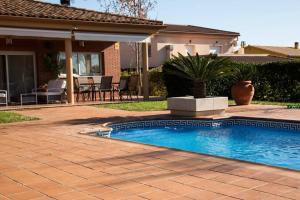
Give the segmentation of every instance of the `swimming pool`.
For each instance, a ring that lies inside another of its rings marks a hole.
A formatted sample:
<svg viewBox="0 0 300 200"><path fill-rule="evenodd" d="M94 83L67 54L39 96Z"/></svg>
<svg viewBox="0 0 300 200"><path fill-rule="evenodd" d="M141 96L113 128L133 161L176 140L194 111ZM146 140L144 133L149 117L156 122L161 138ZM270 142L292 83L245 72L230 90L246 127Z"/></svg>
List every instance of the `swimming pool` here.
<svg viewBox="0 0 300 200"><path fill-rule="evenodd" d="M194 152L253 162L274 166L287 168L296 170L300 170L300 123L272 121L267 121L248 119L227 119L223 120L206 121L200 120L165 120L139 121L126 123L114 124L110 126L113 130L110 136L112 138L135 142L139 143L165 147Z"/></svg>

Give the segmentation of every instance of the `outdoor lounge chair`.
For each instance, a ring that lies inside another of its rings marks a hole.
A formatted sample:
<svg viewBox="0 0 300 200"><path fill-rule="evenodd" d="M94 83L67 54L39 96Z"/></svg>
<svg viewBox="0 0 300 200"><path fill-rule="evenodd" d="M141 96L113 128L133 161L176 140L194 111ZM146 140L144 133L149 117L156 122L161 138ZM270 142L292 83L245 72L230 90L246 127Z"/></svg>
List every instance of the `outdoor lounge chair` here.
<svg viewBox="0 0 300 200"><path fill-rule="evenodd" d="M66 81L62 79L58 79L56 80L51 80L48 82L47 89L36 89L32 91L32 93L37 95L38 99L44 101L48 104L49 102L53 102L58 101L63 102L65 98L66 85Z"/></svg>
<svg viewBox="0 0 300 200"><path fill-rule="evenodd" d="M0 105L6 105L7 107L8 103L8 99L7 92L6 90L0 90Z"/></svg>

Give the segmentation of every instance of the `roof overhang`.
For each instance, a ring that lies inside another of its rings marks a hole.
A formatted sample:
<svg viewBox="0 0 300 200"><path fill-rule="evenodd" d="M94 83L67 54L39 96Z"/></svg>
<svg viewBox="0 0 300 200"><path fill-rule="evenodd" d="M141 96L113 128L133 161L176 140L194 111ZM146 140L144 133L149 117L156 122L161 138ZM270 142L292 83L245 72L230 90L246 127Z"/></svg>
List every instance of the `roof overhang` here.
<svg viewBox="0 0 300 200"><path fill-rule="evenodd" d="M94 33L80 32L74 32L74 36L75 40L86 41L102 41L121 42L128 42L145 43L149 43L150 41L150 35L142 34L144 35L138 34L127 34L107 33L100 33L92 32Z"/></svg>
<svg viewBox="0 0 300 200"><path fill-rule="evenodd" d="M74 37L75 40L82 41L95 41L118 42L125 42L146 43L150 43L150 34L137 34L115 33L109 33L93 32L65 31L57 30L39 29L17 28L4 27L0 27L0 36L9 37L24 37L37 38L66 39L70 39Z"/></svg>
<svg viewBox="0 0 300 200"><path fill-rule="evenodd" d="M8 36L25 37L29 37L48 38L56 38L63 39L72 38L72 32L70 31L61 31L55 30L37 29L18 28L0 27L0 35L3 36Z"/></svg>
<svg viewBox="0 0 300 200"><path fill-rule="evenodd" d="M156 25L134 24L126 24L109 22L105 23L91 22L87 22L72 20L50 19L40 19L27 17L11 16L0 16L0 26L5 27L19 28L38 29L66 30L74 31L89 32L117 33L134 34L155 34L161 29L166 27L163 25Z"/></svg>

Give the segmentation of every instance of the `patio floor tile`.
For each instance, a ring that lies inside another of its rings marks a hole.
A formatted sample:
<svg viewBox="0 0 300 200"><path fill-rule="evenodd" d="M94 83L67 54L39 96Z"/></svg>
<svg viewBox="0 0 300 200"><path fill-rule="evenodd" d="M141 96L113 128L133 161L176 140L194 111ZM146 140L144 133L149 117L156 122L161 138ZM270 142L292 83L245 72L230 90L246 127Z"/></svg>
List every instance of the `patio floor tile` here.
<svg viewBox="0 0 300 200"><path fill-rule="evenodd" d="M277 184L269 183L268 184L255 188L255 190L262 191L268 193L279 195L281 195L281 194L290 192L294 190L294 188L287 186Z"/></svg>
<svg viewBox="0 0 300 200"><path fill-rule="evenodd" d="M236 185L241 187L250 188L248 189L253 188L254 188L265 185L268 183L266 182L265 182L253 179L240 177L241 178L235 181L231 182L231 184Z"/></svg>
<svg viewBox="0 0 300 200"><path fill-rule="evenodd" d="M52 199L61 200L82 200L115 199L124 200L157 199L161 200L168 199L178 200L193 199L215 199L222 200L245 199L273 200L292 199L300 199L300 172L286 170L227 159L156 147L113 140L78 134L82 129L94 127L104 123L127 119L160 118L168 117L166 112L133 112L113 110L93 107L81 106L18 111L21 114L39 117L42 120L10 124L0 124L0 199L23 199L46 200ZM247 109L237 108L230 108L229 114L234 115L252 116L252 115L272 117L272 113L267 110L261 111L261 107L247 107ZM281 109L280 111L286 113L282 118L296 118L300 118L300 111L289 111Z"/></svg>
<svg viewBox="0 0 300 200"><path fill-rule="evenodd" d="M282 196L293 199L297 200L300 199L300 189L296 189L292 190L286 193L282 193L281 196Z"/></svg>
<svg viewBox="0 0 300 200"><path fill-rule="evenodd" d="M179 197L174 194L169 192L168 192L160 190L156 190L158 191L155 191L148 193L141 194L140 196L146 198L146 199L157 200L168 199L172 199L177 197Z"/></svg>
<svg viewBox="0 0 300 200"><path fill-rule="evenodd" d="M186 197L197 200L210 200L217 199L222 197L226 197L223 195L212 192L204 190L199 190L185 195Z"/></svg>
<svg viewBox="0 0 300 200"><path fill-rule="evenodd" d="M51 196L55 196L72 191L72 189L68 187L62 185L58 183L54 182L50 180L48 181L42 182L31 185L29 185L29 187L44 194Z"/></svg>
<svg viewBox="0 0 300 200"><path fill-rule="evenodd" d="M31 190L27 190L29 191L24 192L11 195L9 197L15 200L29 200L38 198L43 197L44 197L46 196L38 192Z"/></svg>
<svg viewBox="0 0 300 200"><path fill-rule="evenodd" d="M238 198L238 199L249 200L286 200L289 198L286 198L270 194L258 191L252 190L248 190L240 193L234 194L231 196Z"/></svg>

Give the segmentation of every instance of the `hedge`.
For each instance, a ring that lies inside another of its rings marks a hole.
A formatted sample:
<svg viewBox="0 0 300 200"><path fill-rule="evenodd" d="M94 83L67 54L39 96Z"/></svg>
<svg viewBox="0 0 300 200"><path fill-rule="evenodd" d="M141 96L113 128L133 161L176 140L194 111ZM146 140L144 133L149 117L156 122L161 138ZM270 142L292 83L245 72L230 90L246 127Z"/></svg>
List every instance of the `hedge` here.
<svg viewBox="0 0 300 200"><path fill-rule="evenodd" d="M254 100L269 101L292 102L300 102L300 59L295 61L276 62L256 65L257 71L253 80L252 79L255 89L255 93ZM190 95L192 94L192 89L193 85L191 81L176 77L176 76L167 74L163 67L162 76L163 80L167 90L167 96L170 97ZM207 88L209 96L227 96L231 98L230 90L232 85L234 84L232 80L228 77L224 77L207 83Z"/></svg>

